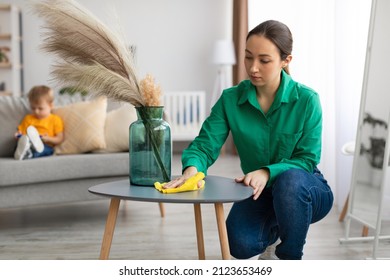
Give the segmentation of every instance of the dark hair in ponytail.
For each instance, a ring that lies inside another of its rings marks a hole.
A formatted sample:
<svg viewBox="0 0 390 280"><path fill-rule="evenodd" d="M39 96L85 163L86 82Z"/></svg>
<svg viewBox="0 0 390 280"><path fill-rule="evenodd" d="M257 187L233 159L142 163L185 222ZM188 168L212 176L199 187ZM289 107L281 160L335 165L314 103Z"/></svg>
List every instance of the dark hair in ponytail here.
<svg viewBox="0 0 390 280"><path fill-rule="evenodd" d="M258 25L249 32L245 40L247 40L253 35L263 36L272 42L278 49L282 60L286 59L289 54L290 56L292 52L293 40L292 35L290 29L284 24L278 21L274 20L268 20ZM290 75L288 65L283 69Z"/></svg>

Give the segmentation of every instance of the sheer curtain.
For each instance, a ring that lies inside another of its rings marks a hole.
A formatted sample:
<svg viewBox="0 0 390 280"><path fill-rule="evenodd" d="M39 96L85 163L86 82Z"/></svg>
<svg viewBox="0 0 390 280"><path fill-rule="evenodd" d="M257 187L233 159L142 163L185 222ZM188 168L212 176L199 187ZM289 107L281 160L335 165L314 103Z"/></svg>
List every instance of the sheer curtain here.
<svg viewBox="0 0 390 280"><path fill-rule="evenodd" d="M235 85L246 78L247 76L244 65L244 60L245 42L248 31L248 0L233 0L233 39L235 47L236 56L237 62L233 68L233 85Z"/></svg>
<svg viewBox="0 0 390 280"><path fill-rule="evenodd" d="M248 8L249 30L261 22L270 19L278 20L288 25L293 35L294 42L292 55L293 59L290 65L290 71L293 79L314 89L319 93L324 113L323 116L323 138L327 140L323 142L321 163L319 167L328 180L331 186L335 186L335 109L335 97L334 74L335 63L334 58L334 40L335 36L334 19L334 1L324 0L296 0L294 1L284 0L262 1L250 0Z"/></svg>

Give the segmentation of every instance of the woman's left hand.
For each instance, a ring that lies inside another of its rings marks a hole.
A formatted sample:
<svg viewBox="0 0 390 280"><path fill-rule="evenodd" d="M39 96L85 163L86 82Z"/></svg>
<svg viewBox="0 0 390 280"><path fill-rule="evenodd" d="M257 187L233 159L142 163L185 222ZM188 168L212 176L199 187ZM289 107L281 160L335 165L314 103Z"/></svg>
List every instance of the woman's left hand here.
<svg viewBox="0 0 390 280"><path fill-rule="evenodd" d="M262 169L247 173L246 175L235 179L236 182L246 184L244 185L249 186L254 189L253 194L253 200L257 200L260 195L265 187L270 177L268 169Z"/></svg>

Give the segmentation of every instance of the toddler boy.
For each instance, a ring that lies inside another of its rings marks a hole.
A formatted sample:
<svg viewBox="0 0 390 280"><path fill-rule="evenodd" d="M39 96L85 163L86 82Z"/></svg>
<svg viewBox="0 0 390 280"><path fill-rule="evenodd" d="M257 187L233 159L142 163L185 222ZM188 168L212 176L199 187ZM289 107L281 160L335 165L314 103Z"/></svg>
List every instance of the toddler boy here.
<svg viewBox="0 0 390 280"><path fill-rule="evenodd" d="M15 151L14 158L18 160L21 160L46 156L51 156L54 152L54 146L64 142L63 122L60 117L51 113L51 111L54 105L54 95L52 89L43 85L41 86L36 86L31 89L28 95L31 110L31 114L26 115L18 127L15 137L18 139L17 147Z"/></svg>

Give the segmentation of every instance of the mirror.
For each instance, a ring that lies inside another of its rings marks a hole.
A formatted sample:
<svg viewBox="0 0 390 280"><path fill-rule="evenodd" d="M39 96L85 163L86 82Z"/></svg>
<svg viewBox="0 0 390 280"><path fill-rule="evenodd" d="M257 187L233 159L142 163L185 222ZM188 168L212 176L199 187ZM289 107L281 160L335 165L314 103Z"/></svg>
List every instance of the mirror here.
<svg viewBox="0 0 390 280"><path fill-rule="evenodd" d="M390 197L385 189L388 184L385 179L389 169L388 158L384 164L387 153L387 149L389 129L388 129L390 109L389 75L390 57L389 53L390 47L390 19L387 14L390 9L390 1L384 0L373 0L372 6L366 60L359 119L352 175L351 186L350 203L348 211L348 216L375 230L379 230L378 225L382 219L386 218L384 214L390 212L381 210L382 205L389 205L388 202L382 203L383 199Z"/></svg>
<svg viewBox="0 0 390 280"><path fill-rule="evenodd" d="M360 144L357 148L358 152L355 156L356 172L354 180L354 188L351 205L351 214L365 221L368 226L375 228L381 200L381 193L382 182L385 172L383 169L383 164L385 153L385 147L387 135L387 129L388 125L384 118L373 116L379 114L374 108L370 108L366 105L360 129Z"/></svg>

